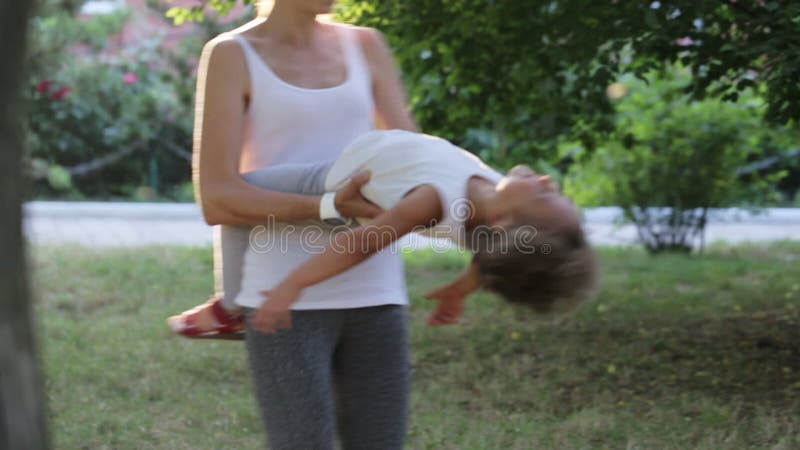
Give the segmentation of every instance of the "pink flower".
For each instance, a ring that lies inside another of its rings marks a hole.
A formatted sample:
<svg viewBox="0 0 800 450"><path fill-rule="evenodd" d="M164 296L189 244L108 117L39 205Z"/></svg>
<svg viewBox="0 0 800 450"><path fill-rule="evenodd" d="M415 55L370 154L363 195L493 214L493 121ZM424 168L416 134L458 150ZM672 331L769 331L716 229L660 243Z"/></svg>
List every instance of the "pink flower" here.
<svg viewBox="0 0 800 450"><path fill-rule="evenodd" d="M49 89L53 83L49 80L43 80L37 85L36 92L40 94L46 93Z"/></svg>
<svg viewBox="0 0 800 450"><path fill-rule="evenodd" d="M694 43L693 39L690 37L683 37L678 39L677 38L676 44L679 46L684 47L693 45Z"/></svg>
<svg viewBox="0 0 800 450"><path fill-rule="evenodd" d="M64 86L51 94L50 97L53 100L62 100L71 92L71 88Z"/></svg>
<svg viewBox="0 0 800 450"><path fill-rule="evenodd" d="M130 72L126 72L128 73L123 74L122 78L123 82L130 85L134 84L138 82L138 76L134 73Z"/></svg>

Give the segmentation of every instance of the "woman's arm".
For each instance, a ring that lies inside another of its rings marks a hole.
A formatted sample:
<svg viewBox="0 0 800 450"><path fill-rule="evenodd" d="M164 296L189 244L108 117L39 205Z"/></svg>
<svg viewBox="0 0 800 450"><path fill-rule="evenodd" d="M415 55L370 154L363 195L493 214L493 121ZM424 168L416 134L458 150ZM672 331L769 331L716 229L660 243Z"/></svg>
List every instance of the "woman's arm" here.
<svg viewBox="0 0 800 450"><path fill-rule="evenodd" d="M370 70L373 86L373 94L379 128L392 129L402 129L410 131L420 131L408 107L408 102L405 88L402 80L401 73L396 64L390 48L382 34L377 30L369 28L359 28L359 38Z"/></svg>
<svg viewBox="0 0 800 450"><path fill-rule="evenodd" d="M336 233L330 245L321 253L298 267L272 290L261 292L268 298L260 307L254 318L254 326L264 333L291 326L289 309L299 296L303 289L335 276L356 265L415 229L432 225L441 218L442 212L441 200L433 187L425 185L417 188L399 202L396 206L380 215L369 225Z"/></svg>
<svg viewBox="0 0 800 450"><path fill-rule="evenodd" d="M239 163L243 141L245 113L250 92L250 81L242 47L235 40L211 40L204 48L199 66L196 99L193 169L193 178L197 200L201 207L206 222L210 224L254 224L265 223L270 215L279 221L289 221L319 218L319 207L320 197L277 192L259 188L248 183L239 174ZM355 198L338 198L336 206L343 215L355 217L375 217L381 210L362 199L357 189L350 189Z"/></svg>
<svg viewBox="0 0 800 450"><path fill-rule="evenodd" d="M255 224L265 222L268 216L272 215L281 220L309 219L318 217L318 197L273 192L257 188L244 181L239 174L239 162L243 141L244 121L250 82L244 55L240 46L235 40L211 40L204 48L199 65L196 98L193 173L196 195L206 220L210 224Z"/></svg>

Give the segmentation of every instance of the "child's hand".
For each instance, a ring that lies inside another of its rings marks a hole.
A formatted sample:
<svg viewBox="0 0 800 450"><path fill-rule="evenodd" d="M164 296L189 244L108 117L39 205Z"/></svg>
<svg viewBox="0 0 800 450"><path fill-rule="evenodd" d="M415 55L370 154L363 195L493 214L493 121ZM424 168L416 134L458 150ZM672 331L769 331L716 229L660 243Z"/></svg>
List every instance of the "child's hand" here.
<svg viewBox="0 0 800 450"><path fill-rule="evenodd" d="M294 286L282 283L271 290L260 291L265 300L259 308L254 317L253 324L256 329L261 332L270 334L282 329L290 329L292 325L291 322L291 312L290 308L300 295L301 289Z"/></svg>
<svg viewBox="0 0 800 450"><path fill-rule="evenodd" d="M438 307L427 321L429 325L434 326L457 323L463 311L465 299L467 295L458 284L452 283L434 290L428 293L424 296L426 299L439 301Z"/></svg>

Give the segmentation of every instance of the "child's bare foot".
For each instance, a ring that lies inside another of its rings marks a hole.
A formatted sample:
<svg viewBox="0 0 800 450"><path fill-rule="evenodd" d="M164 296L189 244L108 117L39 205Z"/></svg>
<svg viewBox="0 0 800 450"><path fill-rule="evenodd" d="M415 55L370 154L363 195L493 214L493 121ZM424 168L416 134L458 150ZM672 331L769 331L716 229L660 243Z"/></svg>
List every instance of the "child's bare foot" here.
<svg viewBox="0 0 800 450"><path fill-rule="evenodd" d="M240 339L244 339L244 322L242 314L238 311L229 311L224 308L219 297L214 297L205 303L183 312L181 314L169 317L167 323L174 333L190 338Z"/></svg>

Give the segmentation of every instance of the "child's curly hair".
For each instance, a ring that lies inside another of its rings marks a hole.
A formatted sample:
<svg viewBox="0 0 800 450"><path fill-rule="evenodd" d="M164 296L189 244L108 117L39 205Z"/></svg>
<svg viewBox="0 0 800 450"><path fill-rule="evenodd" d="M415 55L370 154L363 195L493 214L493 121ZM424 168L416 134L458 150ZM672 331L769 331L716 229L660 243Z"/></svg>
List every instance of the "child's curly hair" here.
<svg viewBox="0 0 800 450"><path fill-rule="evenodd" d="M526 305L541 313L570 311L588 299L595 293L598 277L598 266L594 252L587 242L581 227L564 227L548 230L539 230L529 225L520 225L512 228L479 235L476 240L475 259L484 287L499 294L510 302Z"/></svg>

